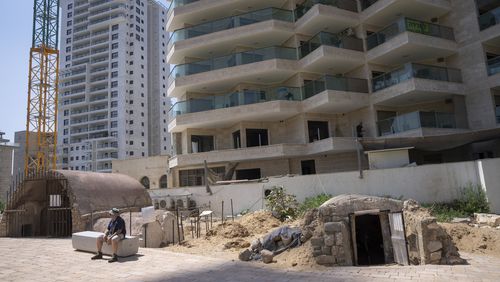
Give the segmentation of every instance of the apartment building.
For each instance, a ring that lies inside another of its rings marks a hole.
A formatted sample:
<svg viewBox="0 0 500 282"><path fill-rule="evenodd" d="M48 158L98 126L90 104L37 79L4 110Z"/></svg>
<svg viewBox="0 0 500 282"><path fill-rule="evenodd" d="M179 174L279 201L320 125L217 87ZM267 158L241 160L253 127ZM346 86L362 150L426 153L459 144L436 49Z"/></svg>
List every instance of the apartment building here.
<svg viewBox="0 0 500 282"><path fill-rule="evenodd" d="M167 10L162 4L152 0L65 0L60 3L62 8L61 23L60 71L58 131L58 167L62 169L107 172L112 172L112 160L140 158L155 155L167 155L171 149L169 135L167 131L167 112L171 102L167 96L167 78L169 70L166 61L166 49L168 38L165 27L167 20Z"/></svg>
<svg viewBox="0 0 500 282"><path fill-rule="evenodd" d="M500 1L475 0L229 0L173 0L168 15L167 30L172 33L168 45L167 61L174 66L168 78L168 96L178 101L170 110L168 130L172 135L173 156L168 163L171 173L169 187L204 185L204 162L221 174L228 163L238 163L235 179L251 179L274 175L323 173L358 169L357 137L382 144L388 140L431 140L435 136L455 139L472 133L498 129L500 124ZM443 152L421 152L412 158L417 162L426 163L459 160L459 153L475 158L500 156L500 142L491 139L491 133L489 139L475 147L438 149Z"/></svg>

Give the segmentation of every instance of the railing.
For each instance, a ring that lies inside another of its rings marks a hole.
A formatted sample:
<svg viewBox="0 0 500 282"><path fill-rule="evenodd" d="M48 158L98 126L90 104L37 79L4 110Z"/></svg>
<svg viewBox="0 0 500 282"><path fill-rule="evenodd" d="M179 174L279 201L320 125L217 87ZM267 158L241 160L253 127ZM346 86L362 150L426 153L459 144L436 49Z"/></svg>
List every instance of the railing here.
<svg viewBox="0 0 500 282"><path fill-rule="evenodd" d="M385 136L399 133L411 130L422 128L456 128L455 115L451 113L431 112L412 112L387 119L379 121L377 123L379 134L379 136Z"/></svg>
<svg viewBox="0 0 500 282"><path fill-rule="evenodd" d="M104 17L103 18L91 21L89 21L88 26L93 25L110 20L114 19L115 18L121 17L125 17L127 16L123 13L119 13L121 14L117 14Z"/></svg>
<svg viewBox="0 0 500 282"><path fill-rule="evenodd" d="M382 44L396 36L404 32L409 32L418 33L430 36L437 37L450 40L454 40L454 34L452 28L430 23L425 22L417 20L405 18L402 18L387 27L382 30L367 37L367 49L369 50L377 46Z"/></svg>
<svg viewBox="0 0 500 282"><path fill-rule="evenodd" d="M375 92L400 83L413 78L417 78L435 80L462 83L461 70L455 69L410 63L409 63L395 70L373 78L372 83L373 91Z"/></svg>
<svg viewBox="0 0 500 282"><path fill-rule="evenodd" d="M325 5L332 6L342 9L354 12L358 12L356 0L306 0L303 4L299 5L295 10L295 15L296 19L300 18L308 12L313 6L317 4L321 4Z"/></svg>
<svg viewBox="0 0 500 282"><path fill-rule="evenodd" d="M292 11L275 8L267 8L261 10L221 19L186 28L176 30L172 34L169 41L168 48L174 43L178 41L196 37L224 30L226 30L274 19L289 22L294 22Z"/></svg>
<svg viewBox="0 0 500 282"><path fill-rule="evenodd" d="M120 8L126 9L126 5L124 4L116 4L109 7L94 11L90 12L89 16L87 17L91 18L99 15L106 12Z"/></svg>
<svg viewBox="0 0 500 282"><path fill-rule="evenodd" d="M169 112L169 118L170 120L179 115L212 110L217 109L233 107L258 103L271 101L282 100L298 101L302 100L301 89L297 87L276 87L272 88L256 90L244 90L228 94L227 95L215 96L178 102L172 106Z"/></svg>
<svg viewBox="0 0 500 282"><path fill-rule="evenodd" d="M320 32L308 41L303 44L299 47L300 58L302 58L309 54L322 45L333 46L339 48L354 50L363 52L363 41L357 38L348 36L340 36L336 34L325 32Z"/></svg>
<svg viewBox="0 0 500 282"><path fill-rule="evenodd" d="M326 75L318 80L308 82L304 84L303 90L303 94L304 100L318 94L326 90L345 91L349 92L368 93L368 81L365 79L352 78L342 77L337 77Z"/></svg>
<svg viewBox="0 0 500 282"><path fill-rule="evenodd" d="M173 0L170 6L170 9L174 9L173 8L185 5L196 2L200 1L198 0Z"/></svg>
<svg viewBox="0 0 500 282"><path fill-rule="evenodd" d="M480 30L483 30L500 23L500 7L498 7L486 13L479 16L478 20L479 22Z"/></svg>
<svg viewBox="0 0 500 282"><path fill-rule="evenodd" d="M488 75L490 76L495 74L500 73L500 56L488 60L487 64L488 68Z"/></svg>
<svg viewBox="0 0 500 282"><path fill-rule="evenodd" d="M169 76L169 84L171 84L175 78L200 73L226 68L263 61L273 59L280 59L297 60L297 52L295 48L279 47L268 47L261 49L253 50L244 52L231 54L226 56L213 58L211 59L192 63L177 65L173 68Z"/></svg>
<svg viewBox="0 0 500 282"><path fill-rule="evenodd" d="M283 86L264 89L252 90L244 90L224 95L201 98L178 102L172 106L168 114L170 120L174 119L176 116L185 114L212 110L239 106L278 100L299 101L309 98L326 90L333 90L355 92L368 93L368 81L364 79L349 78L341 77L333 77L327 75L318 80L306 83L302 88L296 87L289 87Z"/></svg>

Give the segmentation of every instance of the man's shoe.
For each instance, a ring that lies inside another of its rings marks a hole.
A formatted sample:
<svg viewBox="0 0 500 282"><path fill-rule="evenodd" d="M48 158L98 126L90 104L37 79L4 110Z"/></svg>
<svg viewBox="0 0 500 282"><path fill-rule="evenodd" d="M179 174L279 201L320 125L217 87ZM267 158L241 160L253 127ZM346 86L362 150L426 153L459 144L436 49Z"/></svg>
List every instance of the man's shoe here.
<svg viewBox="0 0 500 282"><path fill-rule="evenodd" d="M118 260L117 254L116 256L115 253L109 261L108 259L108 263L117 262Z"/></svg>
<svg viewBox="0 0 500 282"><path fill-rule="evenodd" d="M91 258L93 260L102 259L102 254L103 253L99 252Z"/></svg>

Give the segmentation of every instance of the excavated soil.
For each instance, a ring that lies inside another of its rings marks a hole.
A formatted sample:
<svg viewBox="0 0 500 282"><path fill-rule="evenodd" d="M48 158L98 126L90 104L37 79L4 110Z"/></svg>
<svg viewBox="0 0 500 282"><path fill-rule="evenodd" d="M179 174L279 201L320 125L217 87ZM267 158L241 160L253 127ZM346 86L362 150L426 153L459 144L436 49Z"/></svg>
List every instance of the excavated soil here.
<svg viewBox="0 0 500 282"><path fill-rule="evenodd" d="M445 229L447 233L451 236L453 241L459 250L460 251L472 253L483 254L500 257L500 230L495 228L483 227L474 227L464 223L440 223Z"/></svg>
<svg viewBox="0 0 500 282"><path fill-rule="evenodd" d="M205 224L201 224L202 230L200 238L192 238L191 231L185 226L185 240L182 245L171 245L164 248L169 251L230 259L238 261L238 254L249 246L252 241L269 233L275 228L286 225L293 226L301 225L301 219L291 222L282 223L269 212L265 211L257 211L238 218L233 222L228 220L223 224L215 219L212 230L205 234ZM472 227L465 224L459 224L441 223L460 251L490 255L500 257L500 230L493 228L482 228ZM290 249L274 257L274 263L269 264L270 267L279 268L293 268L299 270L324 270L328 267L317 265L312 255L312 248L309 240L298 247ZM262 263L256 261L248 263Z"/></svg>

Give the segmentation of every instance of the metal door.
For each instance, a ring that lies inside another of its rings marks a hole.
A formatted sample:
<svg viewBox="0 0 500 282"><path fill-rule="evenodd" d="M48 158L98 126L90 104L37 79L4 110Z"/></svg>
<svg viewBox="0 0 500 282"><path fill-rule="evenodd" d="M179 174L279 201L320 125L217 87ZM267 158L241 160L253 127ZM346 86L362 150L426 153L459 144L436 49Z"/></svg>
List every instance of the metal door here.
<svg viewBox="0 0 500 282"><path fill-rule="evenodd" d="M47 237L66 237L71 236L72 225L71 210L69 199L67 192L67 179L57 179L55 180L47 180L47 188L46 192L47 202Z"/></svg>
<svg viewBox="0 0 500 282"><path fill-rule="evenodd" d="M391 239L393 246L395 262L401 265L409 265L407 245L405 234L404 221L402 212L396 212L394 213L389 213L389 220L391 232Z"/></svg>

